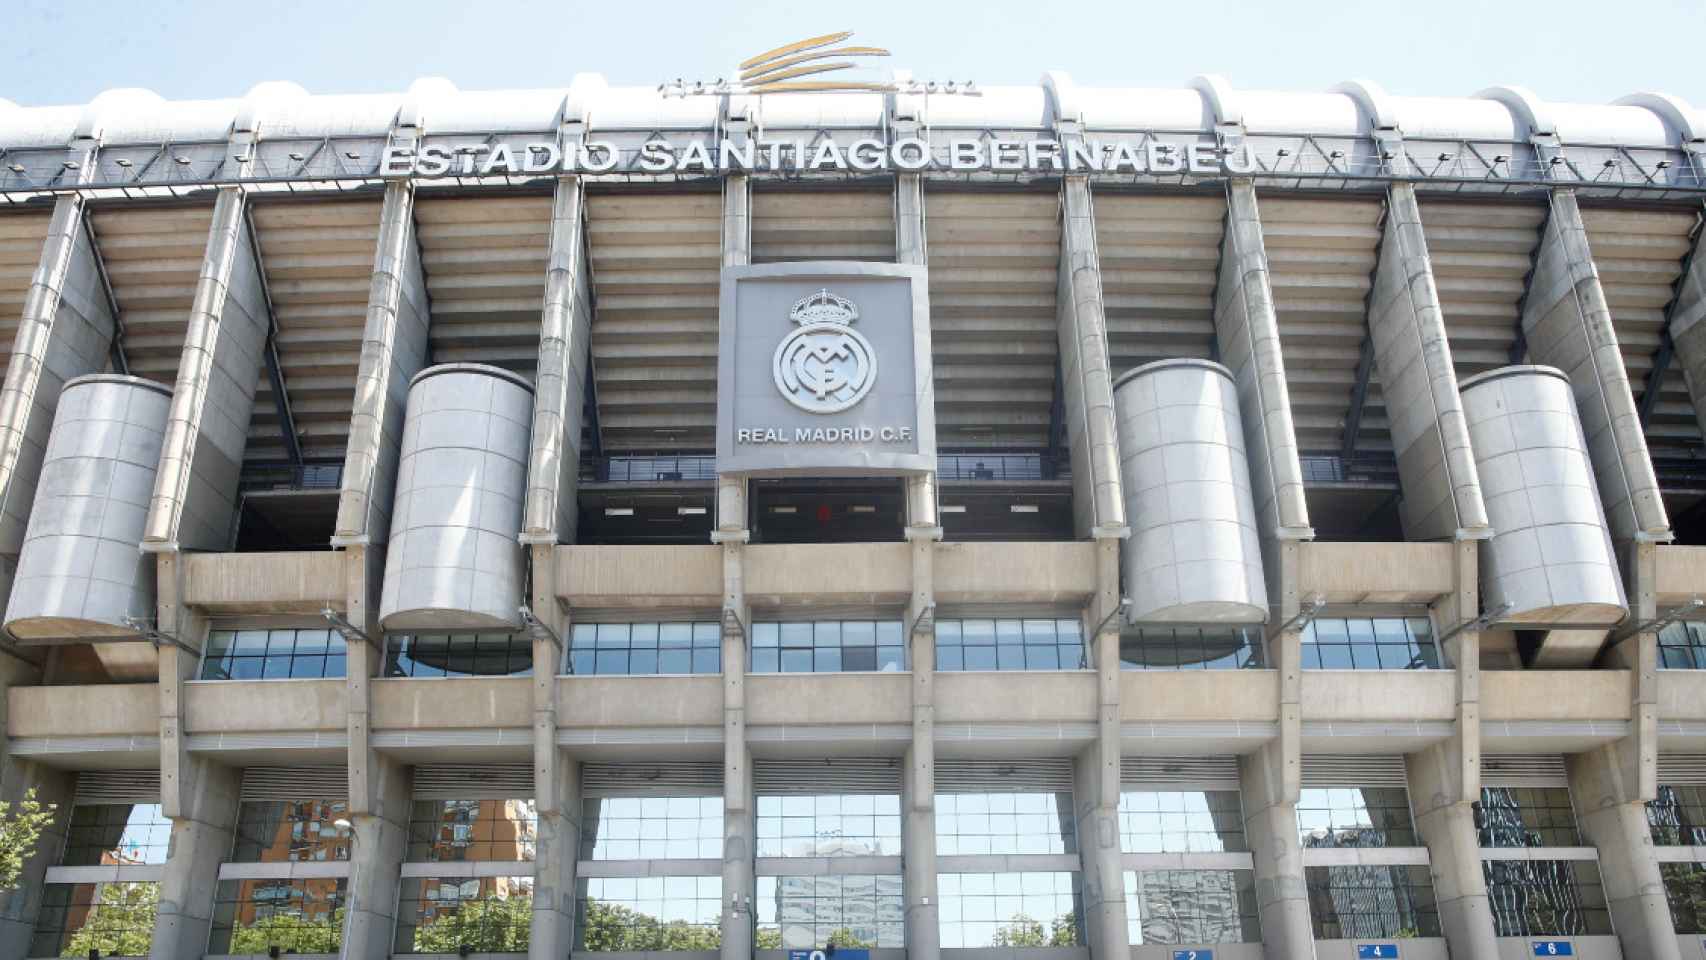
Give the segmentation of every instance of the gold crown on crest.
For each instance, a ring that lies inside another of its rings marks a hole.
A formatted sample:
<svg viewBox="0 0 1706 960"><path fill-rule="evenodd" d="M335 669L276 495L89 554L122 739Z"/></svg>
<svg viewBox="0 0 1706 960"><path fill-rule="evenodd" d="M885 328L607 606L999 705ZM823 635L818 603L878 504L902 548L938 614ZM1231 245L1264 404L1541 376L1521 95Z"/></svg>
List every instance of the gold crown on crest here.
<svg viewBox="0 0 1706 960"><path fill-rule="evenodd" d="M792 321L803 326L823 324L850 325L859 317L858 309L851 300L830 292L826 288L802 298L795 303L788 314Z"/></svg>

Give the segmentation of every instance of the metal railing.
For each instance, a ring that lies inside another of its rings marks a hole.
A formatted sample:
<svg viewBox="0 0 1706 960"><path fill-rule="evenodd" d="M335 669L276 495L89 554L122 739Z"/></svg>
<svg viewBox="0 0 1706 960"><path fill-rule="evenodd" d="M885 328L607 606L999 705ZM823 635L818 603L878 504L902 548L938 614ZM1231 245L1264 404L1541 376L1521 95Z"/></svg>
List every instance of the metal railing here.
<svg viewBox="0 0 1706 960"><path fill-rule="evenodd" d="M1355 484L1385 487L1397 486L1399 479L1396 460L1389 454L1358 455L1348 458L1333 454L1302 454L1300 458L1303 483L1308 484Z"/></svg>
<svg viewBox="0 0 1706 960"><path fill-rule="evenodd" d="M264 463L245 464L239 479L239 491L244 492L271 490L335 490L341 487L343 463L314 464Z"/></svg>

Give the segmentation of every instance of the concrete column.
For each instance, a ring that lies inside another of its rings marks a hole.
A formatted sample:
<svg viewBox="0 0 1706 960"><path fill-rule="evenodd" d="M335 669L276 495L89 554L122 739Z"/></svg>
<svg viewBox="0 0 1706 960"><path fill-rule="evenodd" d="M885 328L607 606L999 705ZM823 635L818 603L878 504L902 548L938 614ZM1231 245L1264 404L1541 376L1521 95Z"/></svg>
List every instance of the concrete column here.
<svg viewBox="0 0 1706 960"><path fill-rule="evenodd" d="M573 940L577 895L577 866L581 845L581 812L579 764L573 758L559 754L551 772L553 779L549 791L557 800L551 812L540 808L535 861L535 883L529 956L535 960L560 960L569 956ZM541 796L548 791L539 787Z"/></svg>
<svg viewBox="0 0 1706 960"><path fill-rule="evenodd" d="M1261 532L1265 538L1312 539L1304 493L1296 437L1274 309L1267 258L1253 181L1236 179L1228 183L1226 225L1216 293L1215 322L1219 360L1231 370L1238 392Z"/></svg>
<svg viewBox="0 0 1706 960"><path fill-rule="evenodd" d="M197 756L177 771L170 782L162 765L163 807L172 821L168 859L164 867L150 956L156 960L175 960L201 956L207 947L216 893L218 868L232 850L242 772ZM162 663L176 658L176 653L168 648L162 651Z"/></svg>
<svg viewBox="0 0 1706 960"><path fill-rule="evenodd" d="M1119 539L1105 536L1096 540L1097 589L1086 612L1086 632L1097 670L1098 709L1096 741L1079 753L1075 763L1075 802L1086 935L1093 958L1126 958L1129 950L1118 813L1121 779L1120 675L1119 638Z"/></svg>
<svg viewBox="0 0 1706 960"><path fill-rule="evenodd" d="M933 563L936 539L928 535L914 536L915 527L908 526L908 535L913 567L913 594L904 615L909 629L912 687L912 741L906 752L903 779L903 800L905 808L903 863L906 940L910 960L935 960L940 951L939 910L936 859L934 748L934 667L935 653Z"/></svg>
<svg viewBox="0 0 1706 960"><path fill-rule="evenodd" d="M1702 245L1706 243L1706 230L1695 241L1695 246L1686 263L1687 269L1679 284L1676 298L1670 309L1668 327L1674 347L1676 362L1683 370L1690 399L1695 409L1698 421L1706 431L1706 323L1701 322L1706 319L1706 257L1701 254Z"/></svg>
<svg viewBox="0 0 1706 960"><path fill-rule="evenodd" d="M159 467L141 546L147 552L170 552L185 549L230 550L235 532L238 479L270 322L257 259L245 221L243 191L233 187L219 190L180 358Z"/></svg>
<svg viewBox="0 0 1706 960"><path fill-rule="evenodd" d="M752 899L755 888L754 810L751 754L745 739L745 674L751 616L744 588L744 547L751 537L747 524L747 487L745 475L720 474L718 479L717 526L710 538L722 547L723 569L722 637L725 837L722 879L721 956L724 960L751 960L755 931ZM722 250L722 266L737 266L751 263L750 200L746 176L731 176L724 179Z"/></svg>
<svg viewBox="0 0 1706 960"><path fill-rule="evenodd" d="M385 543L388 534L409 381L427 363L429 310L413 219L414 187L405 180L386 184L357 377L333 546L338 547Z"/></svg>
<svg viewBox="0 0 1706 960"><path fill-rule="evenodd" d="M1457 710L1452 737L1406 757L1408 791L1419 835L1429 852L1430 870L1443 933L1452 955L1467 957L1497 957L1497 938L1481 860L1472 804L1480 797L1479 631L1468 630L1454 636L1441 652L1451 663L1457 682ZM1456 544L1455 589L1433 605L1435 635L1443 635L1479 614L1478 550L1476 544L1462 540Z"/></svg>
<svg viewBox="0 0 1706 960"><path fill-rule="evenodd" d="M1583 834L1599 851L1599 868L1613 923L1625 957L1655 960L1682 960L1638 783L1628 781L1615 744L1565 758L1571 789Z"/></svg>
<svg viewBox="0 0 1706 960"><path fill-rule="evenodd" d="M1550 193L1550 212L1523 304L1522 326L1532 362L1557 367L1569 375L1613 540L1621 544L1636 540L1669 541L1672 536L1608 306L1574 192L1557 188Z"/></svg>
<svg viewBox="0 0 1706 960"><path fill-rule="evenodd" d="M0 391L0 597L9 596L12 576L21 547L45 451L48 434L64 382L76 376L103 371L116 326L104 288L97 257L84 222L84 201L79 194L66 194L57 199L37 267L34 272Z"/></svg>
<svg viewBox="0 0 1706 960"><path fill-rule="evenodd" d="M1469 436L1414 186L1397 182L1389 188L1387 216L1368 317L1368 327L1386 406L1404 494L1402 507L1404 535L1411 540L1485 539L1491 533Z"/></svg>
<svg viewBox="0 0 1706 960"><path fill-rule="evenodd" d="M1298 592L1298 546L1295 541L1265 537L1263 543L1271 609L1266 644L1278 687L1278 736L1253 753L1239 758L1244 824L1253 860L1256 895L1266 954L1269 960L1301 960L1315 956L1296 806L1301 791L1301 631L1296 628L1277 629L1274 625L1294 624L1301 608Z"/></svg>
<svg viewBox="0 0 1706 960"><path fill-rule="evenodd" d="M356 841L352 845L349 877L347 881L343 956L356 960L385 960L390 957L395 931L401 866L407 850L407 834L412 793L409 769L389 756L374 754L368 776L375 795L367 810L358 810L352 801L350 816Z"/></svg>
<svg viewBox="0 0 1706 960"><path fill-rule="evenodd" d="M0 800L17 804L33 789L37 802L56 805L52 822L45 828L35 847L25 859L17 888L0 892L0 960L20 960L27 957L43 894L44 873L56 860L63 846L70 815L75 783L75 774L46 767L31 761L12 761L0 756ZM0 728L6 723L5 690L13 686L32 685L39 682L40 672L36 666L8 654L0 654ZM0 729L0 740L4 740L4 730Z"/></svg>
<svg viewBox="0 0 1706 960"><path fill-rule="evenodd" d="M578 762L563 754L557 743L558 719L556 703L557 674L562 670L564 650L560 640L570 629L569 617L556 597L556 547L553 543L532 545L532 610L558 639L536 635L533 640L533 710L535 807L539 823L536 855L531 947L532 956L557 960L568 955L572 942L576 902L576 868L579 854L581 806Z"/></svg>
<svg viewBox="0 0 1706 960"><path fill-rule="evenodd" d="M1108 534L1122 536L1127 532L1112 397L1112 378L1091 194L1087 176L1067 176L1062 187L1063 218L1057 299L1060 359L1066 432L1072 461L1075 527L1080 538Z"/></svg>
<svg viewBox="0 0 1706 960"><path fill-rule="evenodd" d="M583 258L583 190L579 177L559 177L554 201L549 246L549 259L534 396L535 404L522 535L522 544L572 542L578 517L577 486L581 436L581 419L587 369L591 316Z"/></svg>

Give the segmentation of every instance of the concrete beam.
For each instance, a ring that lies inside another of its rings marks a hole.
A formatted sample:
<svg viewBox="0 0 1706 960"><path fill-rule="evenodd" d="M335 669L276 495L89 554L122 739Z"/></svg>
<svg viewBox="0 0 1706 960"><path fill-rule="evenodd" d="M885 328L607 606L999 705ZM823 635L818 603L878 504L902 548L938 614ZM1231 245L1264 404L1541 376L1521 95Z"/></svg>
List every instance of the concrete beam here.
<svg viewBox="0 0 1706 960"><path fill-rule="evenodd" d="M578 518L577 490L584 397L590 378L589 344L592 322L588 276L585 268L584 190L578 177L562 177L557 182L550 232L549 259L534 396L535 404L530 457L521 541L525 544L572 542Z"/></svg>
<svg viewBox="0 0 1706 960"><path fill-rule="evenodd" d="M408 769L392 757L376 756L369 777L376 784L375 801L367 811L351 812L353 835L341 956L358 960L389 960L395 934L400 868L407 850L411 800L411 779Z"/></svg>
<svg viewBox="0 0 1706 960"><path fill-rule="evenodd" d="M162 878L150 955L155 960L174 960L202 955L208 943L216 893L218 868L232 848L242 772L198 757L180 771L181 781L164 797L169 802L175 793L181 797L180 807L165 811L172 821L168 858ZM166 773L162 769L162 787L167 788Z"/></svg>
<svg viewBox="0 0 1706 960"><path fill-rule="evenodd" d="M236 187L219 190L180 360L161 457L142 544L146 552L175 552L182 549L229 550L235 533L239 477L254 400L255 372L261 367L269 327L254 247L246 225L244 193Z"/></svg>
<svg viewBox="0 0 1706 960"><path fill-rule="evenodd" d="M1634 540L1669 541L1672 535L1620 351L1614 326L1574 192L1558 188L1550 193L1550 213L1523 305L1522 324L1532 362L1558 367L1568 375L1575 396L1612 538L1622 544Z"/></svg>
<svg viewBox="0 0 1706 960"><path fill-rule="evenodd" d="M552 793L557 800L550 812L540 807L534 869L535 882L531 928L530 955L545 958L569 957L572 944L577 901L577 865L581 847L580 766L572 757L560 756L551 764L549 788L537 778L544 770L536 770L536 793Z"/></svg>
<svg viewBox="0 0 1706 960"><path fill-rule="evenodd" d="M1296 436L1274 308L1268 264L1254 185L1249 180L1232 180L1227 187L1227 224L1216 291L1215 322L1219 361L1231 370L1239 397L1261 534L1265 539L1302 540L1313 539L1305 501Z"/></svg>
<svg viewBox="0 0 1706 960"><path fill-rule="evenodd" d="M1379 371L1404 495L1402 507L1404 535L1413 540L1484 539L1491 534L1444 321L1414 186L1396 183L1389 188L1384 237L1369 303L1368 326L1376 367Z"/></svg>
<svg viewBox="0 0 1706 960"><path fill-rule="evenodd" d="M1697 420L1706 432L1706 321L1706 288L1706 256L1702 255L1701 247L1706 241L1706 230L1697 228L1685 272L1678 282L1676 296L1669 308L1667 328L1675 353L1675 360L1682 368L1690 399L1695 409ZM1655 392L1656 382L1648 391Z"/></svg>
<svg viewBox="0 0 1706 960"><path fill-rule="evenodd" d="M399 180L386 185L362 343L333 546L383 545L388 537L409 380L427 365L430 315L413 215L414 194L412 184Z"/></svg>
<svg viewBox="0 0 1706 960"><path fill-rule="evenodd" d="M1650 829L1639 785L1628 781L1615 745L1609 745L1566 757L1572 798L1577 806L1582 833L1599 851L1598 865L1614 927L1626 957L1659 960L1682 960L1672 921L1664 884L1654 852Z"/></svg>
<svg viewBox="0 0 1706 960"><path fill-rule="evenodd" d="M98 255L85 228L84 200L75 193L58 197L26 298L0 392L0 597L9 595L45 453L47 439L63 385L69 378L102 371L117 327L98 267Z"/></svg>

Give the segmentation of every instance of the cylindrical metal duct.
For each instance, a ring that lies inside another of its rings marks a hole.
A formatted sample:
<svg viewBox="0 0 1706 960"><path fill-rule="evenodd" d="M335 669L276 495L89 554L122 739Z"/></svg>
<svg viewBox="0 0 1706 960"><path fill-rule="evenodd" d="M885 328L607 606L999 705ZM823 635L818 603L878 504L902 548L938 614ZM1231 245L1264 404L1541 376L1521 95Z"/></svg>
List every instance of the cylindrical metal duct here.
<svg viewBox="0 0 1706 960"><path fill-rule="evenodd" d="M1627 613L1624 590L1570 383L1560 370L1542 366L1510 366L1463 379L1461 389L1473 450L1495 536L1483 542L1481 563L1482 605L1489 610L1510 603L1500 621L1541 625L1612 625Z"/></svg>
<svg viewBox="0 0 1706 960"><path fill-rule="evenodd" d="M171 396L170 390L157 382L129 376L93 375L71 379L64 387L55 413L6 615L6 629L22 642L82 641L106 638L137 639L137 632L124 624L125 618L155 619L155 564L139 550L161 452ZM154 662L151 649L144 659Z"/></svg>
<svg viewBox="0 0 1706 960"><path fill-rule="evenodd" d="M1267 600L1243 430L1234 383L1227 369L1213 362L1185 359L1156 362L1133 369L1116 380L1114 397L1126 514L1133 533L1123 546L1124 584L1132 604L1126 618L1134 623L1260 623L1266 619Z"/></svg>
<svg viewBox="0 0 1706 960"><path fill-rule="evenodd" d="M443 364L419 372L410 384L380 608L381 625L387 630L474 630L513 629L520 625L518 610L524 599L524 564L519 544L533 405L532 388L524 378L502 369L474 364Z"/></svg>

